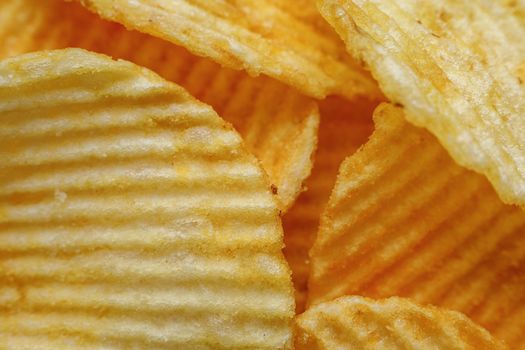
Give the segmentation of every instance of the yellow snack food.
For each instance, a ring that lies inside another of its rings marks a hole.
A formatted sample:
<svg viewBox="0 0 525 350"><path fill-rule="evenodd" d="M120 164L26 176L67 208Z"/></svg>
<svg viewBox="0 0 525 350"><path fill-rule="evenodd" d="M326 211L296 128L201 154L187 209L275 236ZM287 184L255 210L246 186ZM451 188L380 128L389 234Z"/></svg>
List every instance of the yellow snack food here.
<svg viewBox="0 0 525 350"><path fill-rule="evenodd" d="M426 130L414 127L405 121L402 109L384 103L375 111L376 130L368 142L357 152L345 160L340 169L337 181L322 217L317 239L311 252L311 274L309 282L309 302L315 304L344 295L360 295L376 298L395 296L407 297L423 304L429 303L462 312L512 346L519 346L525 325L523 296L525 292L525 214L519 207L503 204L485 177L458 166L435 138Z"/></svg>
<svg viewBox="0 0 525 350"><path fill-rule="evenodd" d="M317 305L298 317L296 321L296 350L327 350L346 349L350 350L405 349L419 350L424 349L508 349L505 345L493 337L485 330L460 313L429 306L424 307L406 299L394 297L382 300L376 300L355 296L347 296Z"/></svg>
<svg viewBox="0 0 525 350"><path fill-rule="evenodd" d="M320 102L321 122L319 130L319 142L312 174L308 179L305 186L307 190L299 196L293 207L283 216L283 224L285 235L285 246L284 253L292 269L292 275L296 292L296 312L304 311L307 293L307 281L309 272L308 253L314 242L318 227L320 215L334 185L338 169L345 157L352 153L367 140L373 129L372 112L378 102L363 99L350 102L336 97L332 97Z"/></svg>
<svg viewBox="0 0 525 350"><path fill-rule="evenodd" d="M11 349L29 348L32 341L42 348L55 349L67 344L84 349L174 348L184 349L290 349L292 341L293 293L289 269L281 252L283 242L278 208L265 174L254 157L244 149L240 136L208 106L196 100L181 88L134 64L77 49L33 53L7 59L0 62L0 245L0 303L1 310L0 345Z"/></svg>
<svg viewBox="0 0 525 350"><path fill-rule="evenodd" d="M121 25L103 20L77 3L58 0L8 0L0 3L0 58L38 50L78 47L130 61L148 68L183 87L200 100L210 105L241 133L249 150L259 158L276 189L283 213L289 208L302 190L303 182L310 173L317 140L317 130L319 122L318 108L315 101L272 79L265 77L254 78L241 71L223 68L207 59L196 57L183 48L145 34L127 30Z"/></svg>
<svg viewBox="0 0 525 350"><path fill-rule="evenodd" d="M458 163L487 177L505 203L525 206L525 132L525 93L522 70L525 56L525 25L516 8L524 5L517 2L476 0L432 0L423 2L415 0L368 0L362 1L323 0L318 2L321 12L346 42L349 49L367 64L385 94L391 101L405 106L407 119L416 125L429 129L439 140Z"/></svg>
<svg viewBox="0 0 525 350"><path fill-rule="evenodd" d="M132 2L123 0L80 0L86 7L98 13L104 18L121 23L130 28L153 35L182 46L198 56L207 57L220 64L229 68L246 70L252 75L264 74L295 87L307 95L320 98L330 94L339 94L351 98L355 96L379 96L380 92L372 79L346 52L332 29L324 23L315 9L314 0L305 0L290 2L283 0L243 0L239 1L201 0L194 1L188 0L141 0Z"/></svg>

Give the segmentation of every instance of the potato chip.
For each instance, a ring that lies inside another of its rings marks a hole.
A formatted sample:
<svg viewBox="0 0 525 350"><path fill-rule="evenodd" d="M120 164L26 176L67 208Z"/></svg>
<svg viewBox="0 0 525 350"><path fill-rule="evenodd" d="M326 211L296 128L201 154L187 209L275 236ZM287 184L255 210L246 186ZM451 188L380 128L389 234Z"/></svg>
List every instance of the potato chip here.
<svg viewBox="0 0 525 350"><path fill-rule="evenodd" d="M360 295L377 298L393 296L409 297L423 304L430 303L462 312L510 344L519 344L520 339L511 334L516 328L525 331L524 303L525 287L525 213L518 207L503 204L485 177L458 166L433 136L423 129L416 128L405 121L403 110L388 104L379 106L375 113L376 130L367 144L342 164L335 187L322 218L319 232L311 254L311 275L309 283L309 302L314 304L344 295Z"/></svg>
<svg viewBox="0 0 525 350"><path fill-rule="evenodd" d="M119 24L104 21L78 4L55 0L10 0L0 3L0 14L4 14L0 28L0 58L36 50L78 47L128 60L151 69L164 77L186 88L192 95L209 104L241 133L249 150L259 158L274 184L282 204L281 210L286 211L292 204L303 188L303 181L309 176L312 166L312 157L316 147L319 118L316 102L267 77L253 78L242 72L221 67L209 60L196 57L184 49L164 41L141 33L129 31Z"/></svg>
<svg viewBox="0 0 525 350"><path fill-rule="evenodd" d="M504 202L525 207L525 132L525 91L520 67L525 61L525 25L513 9L518 2L475 0L434 0L422 2L415 0L321 0L320 5L321 12L345 40L350 50L367 63L388 99L406 106L407 119L416 125L428 128L436 136L458 163L487 176Z"/></svg>
<svg viewBox="0 0 525 350"><path fill-rule="evenodd" d="M346 53L337 36L316 11L314 0L304 0L291 2L284 0L252 0L234 1L212 0L161 0L140 0L131 2L124 0L79 0L88 8L100 14L103 18L122 23L127 27L159 37L187 48L191 52L199 56L210 58L224 66L235 69L245 69L252 75L264 74L297 88L307 95L320 98L330 94L339 94L351 98L357 96L379 96L380 92L372 78Z"/></svg>
<svg viewBox="0 0 525 350"><path fill-rule="evenodd" d="M46 336L48 348L68 342L68 337L88 348L128 349L132 348L181 349L290 349L292 341L291 323L294 313L293 293L289 269L281 252L283 241L278 209L265 175L255 158L244 150L241 137L208 106L195 100L181 88L138 66L78 49L32 53L4 60L0 64L0 266L2 321L0 325L0 344L23 344Z"/></svg>
<svg viewBox="0 0 525 350"><path fill-rule="evenodd" d="M296 321L296 350L325 350L354 349L364 350L387 349L485 349L489 350L502 349L507 349L506 345L493 337L485 330L460 313L429 306L421 306L407 299L394 297L382 300L376 300L355 296L347 296L315 306L298 317Z"/></svg>
<svg viewBox="0 0 525 350"><path fill-rule="evenodd" d="M309 272L308 253L313 244L317 231L320 215L333 187L339 166L346 156L352 153L367 140L373 129L372 112L377 103L366 99L357 100L350 102L334 96L320 102L321 120L318 146L315 164L311 177L307 180L306 185L307 190L300 196L295 204L283 218L283 224L285 235L285 245L284 253L292 269L292 275L296 292L296 312L302 312L306 301L307 281Z"/></svg>

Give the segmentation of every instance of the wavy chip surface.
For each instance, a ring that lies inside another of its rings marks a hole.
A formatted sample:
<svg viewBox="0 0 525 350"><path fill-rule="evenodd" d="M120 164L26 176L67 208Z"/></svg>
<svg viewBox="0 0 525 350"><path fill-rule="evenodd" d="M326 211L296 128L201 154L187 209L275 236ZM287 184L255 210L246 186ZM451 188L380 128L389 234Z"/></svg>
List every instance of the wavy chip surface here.
<svg viewBox="0 0 525 350"><path fill-rule="evenodd" d="M80 5L59 0L9 0L0 2L0 58L38 50L78 47L130 61L148 68L183 87L200 100L210 105L241 133L248 149L260 159L275 188L281 203L281 210L286 211L293 203L303 188L303 183L310 173L312 166L312 158L316 148L319 117L317 105L313 100L270 78L264 77L254 78L241 71L223 68L210 60L194 56L183 48L145 34L126 30L122 25L103 20Z"/></svg>
<svg viewBox="0 0 525 350"><path fill-rule="evenodd" d="M296 312L304 311L307 295L307 283L309 272L309 251L313 245L319 224L319 218L333 188L340 164L346 157L356 151L358 147L365 143L373 129L372 112L378 102L365 99L357 100L350 102L338 97L331 97L320 102L321 121L319 129L319 143L316 154L315 163L312 174L305 183L306 191L299 196L295 204L283 217L283 224L285 236L285 244L284 253L290 265L296 293Z"/></svg>
<svg viewBox="0 0 525 350"><path fill-rule="evenodd" d="M338 349L359 350L394 349L485 349L489 350L502 349L508 349L505 345L493 337L485 330L460 313L434 307L424 307L403 298L392 298L381 300L376 300L355 296L347 296L315 306L299 316L296 322L296 350L334 350Z"/></svg>
<svg viewBox="0 0 525 350"><path fill-rule="evenodd" d="M127 27L159 37L182 46L198 56L207 57L220 64L229 68L246 70L252 75L264 74L297 88L307 95L319 98L331 94L338 94L350 97L358 95L380 95L377 85L370 77L346 52L334 32L323 20L316 10L314 0L289 1L285 0L238 0L234 1L212 0L140 0L136 1L118 0L79 0L88 8L98 13L104 18L121 23Z"/></svg>
<svg viewBox="0 0 525 350"><path fill-rule="evenodd" d="M138 66L81 50L71 49L23 55L0 62L0 281L0 344L7 349L56 349L65 348L92 349L291 349L291 326L294 304L289 270L282 254L282 232L277 207L265 175L253 156L245 151L240 137L206 105L198 102L181 88Z"/></svg>
<svg viewBox="0 0 525 350"><path fill-rule="evenodd" d="M515 1L467 0L459 1L375 0L321 0L320 11L343 38L352 52L366 62L388 99L406 106L408 121L431 130L458 163L487 176L504 202L525 206L525 109L524 68L525 58L525 22L522 15L523 4Z"/></svg>
<svg viewBox="0 0 525 350"><path fill-rule="evenodd" d="M516 348L523 348L522 337L525 326L525 213L518 207L503 204L485 177L457 165L433 136L425 130L414 127L405 121L403 110L384 103L375 112L376 131L363 147L341 165L337 181L322 217L317 239L311 252L310 303L315 304L343 295L360 295L377 298L396 296L408 297L424 304L429 303L462 312Z"/></svg>

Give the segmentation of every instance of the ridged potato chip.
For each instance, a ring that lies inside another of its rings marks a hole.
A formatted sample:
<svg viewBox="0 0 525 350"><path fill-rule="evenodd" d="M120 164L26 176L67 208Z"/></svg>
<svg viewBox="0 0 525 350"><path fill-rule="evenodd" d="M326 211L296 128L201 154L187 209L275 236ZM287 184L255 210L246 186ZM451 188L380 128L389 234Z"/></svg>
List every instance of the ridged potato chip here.
<svg viewBox="0 0 525 350"><path fill-rule="evenodd" d="M145 34L126 30L122 25L105 21L76 3L68 3L61 0L10 0L0 2L0 58L38 50L78 47L124 59L149 68L166 78L186 88L192 95L209 104L224 118L235 126L242 135L249 150L259 158L269 175L281 202L281 211L287 211L303 188L303 181L309 176L312 166L312 158L316 148L319 119L317 104L312 100L268 77L251 78L244 72L223 68L209 60L194 56L185 49Z"/></svg>
<svg viewBox="0 0 525 350"><path fill-rule="evenodd" d="M199 56L207 57L229 68L246 70L252 75L264 74L297 88L307 95L320 98L330 94L339 94L351 98L358 96L379 96L380 92L374 80L346 52L338 37L317 12L314 0L303 0L290 2L285 0L240 0L234 1L212 0L140 0L136 1L116 0L79 0L88 8L100 14L103 18L122 23L127 27L159 37L187 48L191 52Z"/></svg>
<svg viewBox="0 0 525 350"><path fill-rule="evenodd" d="M521 345L525 327L525 214L521 208L503 204L485 177L457 165L435 138L427 131L406 123L403 109L384 103L375 112L376 129L368 143L343 163L330 199L321 218L321 224L311 255L311 274L309 282L309 303L314 304L344 295L360 295L377 298L396 296L408 297L423 304L429 303L462 312L516 349Z"/></svg>
<svg viewBox="0 0 525 350"><path fill-rule="evenodd" d="M296 322L296 350L334 350L344 349L348 350L407 349L419 350L424 349L484 349L488 350L507 349L506 345L493 337L485 330L460 313L429 306L424 307L406 299L394 297L382 300L376 300L355 296L347 296L315 306L299 316Z"/></svg>
<svg viewBox="0 0 525 350"><path fill-rule="evenodd" d="M179 349L290 349L292 345L293 292L289 270L281 251L283 240L278 208L266 177L256 159L245 150L240 136L208 106L196 100L181 88L134 64L77 49L68 49L28 54L0 61L0 281L0 343L3 348L18 349L25 347L55 349L69 345L85 349L128 349L132 348Z"/></svg>
<svg viewBox="0 0 525 350"><path fill-rule="evenodd" d="M352 153L367 140L373 129L372 112L378 102L363 99L350 102L338 97L331 97L320 102L321 122L319 130L319 142L312 174L306 182L306 191L300 195L292 208L283 216L283 224L285 235L285 245L284 253L292 269L292 275L296 292L296 309L298 313L304 311L307 291L307 281L309 272L308 253L314 242L318 227L320 215L334 185L338 169L345 157Z"/></svg>
<svg viewBox="0 0 525 350"><path fill-rule="evenodd" d="M515 1L465 0L431 0L427 1L407 0L320 0L319 5L321 12L343 38L352 52L366 62L387 97L392 101L406 106L407 119L416 125L427 128L435 135L459 164L483 174L488 178L504 202L525 207L525 110L525 94L523 68L525 61L525 23L516 8L524 6Z"/></svg>

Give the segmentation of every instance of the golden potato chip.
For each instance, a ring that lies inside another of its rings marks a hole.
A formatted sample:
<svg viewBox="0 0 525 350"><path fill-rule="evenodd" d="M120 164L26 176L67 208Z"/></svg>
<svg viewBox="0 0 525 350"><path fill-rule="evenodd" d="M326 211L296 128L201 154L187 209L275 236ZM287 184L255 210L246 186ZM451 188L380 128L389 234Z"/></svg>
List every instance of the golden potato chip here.
<svg viewBox="0 0 525 350"><path fill-rule="evenodd" d="M208 106L195 100L181 88L138 66L78 49L69 49L28 54L0 61L0 259L1 301L0 344L22 344L47 337L48 348L67 343L69 337L86 348L128 349L132 348L183 349L290 349L292 341L291 323L294 313L293 293L289 269L281 252L283 241L278 209L265 175L255 158L244 150L241 137Z"/></svg>
<svg viewBox="0 0 525 350"><path fill-rule="evenodd" d="M382 300L374 300L357 296L347 296L315 306L298 317L296 321L296 350L325 350L354 349L365 350L388 349L485 349L489 350L502 349L507 349L506 345L493 337L484 329L460 313L430 306L421 306L407 299L394 297Z"/></svg>
<svg viewBox="0 0 525 350"><path fill-rule="evenodd" d="M505 203L525 206L525 113L525 91L520 67L525 61L525 26L513 9L517 2L496 1L474 0L432 0L428 1L400 0L321 0L320 5L321 12L345 40L350 50L367 63L388 99L405 106L408 120L416 125L428 128L435 135L458 163L487 176Z"/></svg>
<svg viewBox="0 0 525 350"><path fill-rule="evenodd" d="M518 207L503 204L485 177L458 166L433 136L425 130L414 127L405 121L402 109L384 103L375 112L376 131L363 147L341 165L337 181L322 217L317 239L311 252L311 274L309 284L309 303L314 304L344 295L360 295L377 298L393 296L409 297L423 304L430 303L462 312L513 346L520 342L513 330L520 329L519 338L525 329L524 305L525 285L525 213Z"/></svg>
<svg viewBox="0 0 525 350"><path fill-rule="evenodd" d="M346 52L338 37L317 12L314 0L289 1L283 0L252 0L234 1L212 0L184 0L176 1L140 0L131 2L123 0L79 0L88 8L100 14L103 18L122 23L127 27L159 37L184 47L196 55L210 58L224 66L235 69L245 69L252 75L264 74L297 88L307 95L319 98L324 97L328 94L340 94L347 97L362 96L379 96L380 92L373 80Z"/></svg>
<svg viewBox="0 0 525 350"><path fill-rule="evenodd" d="M309 175L312 167L312 157L316 147L319 118L316 102L267 77L251 78L244 72L223 68L209 60L194 56L184 49L159 39L140 33L126 30L122 25L105 21L76 3L68 3L61 0L11 0L0 3L0 13L5 15L0 26L0 58L38 50L78 47L128 60L151 69L167 79L173 81L187 89L192 95L209 104L241 133L249 150L259 158L274 184L282 204L283 212L288 209L302 190L303 182Z"/></svg>
<svg viewBox="0 0 525 350"><path fill-rule="evenodd" d="M316 153L315 164L312 174L306 183L307 190L299 196L298 200L291 209L283 218L283 224L285 235L285 245L284 253L292 269L292 276L296 292L296 312L302 312L306 301L307 281L309 272L308 253L313 244L317 231L320 215L333 187L339 166L346 156L352 153L367 140L373 129L372 112L377 103L366 99L356 100L350 102L341 98L331 97L320 102L321 120L319 131L319 145Z"/></svg>

